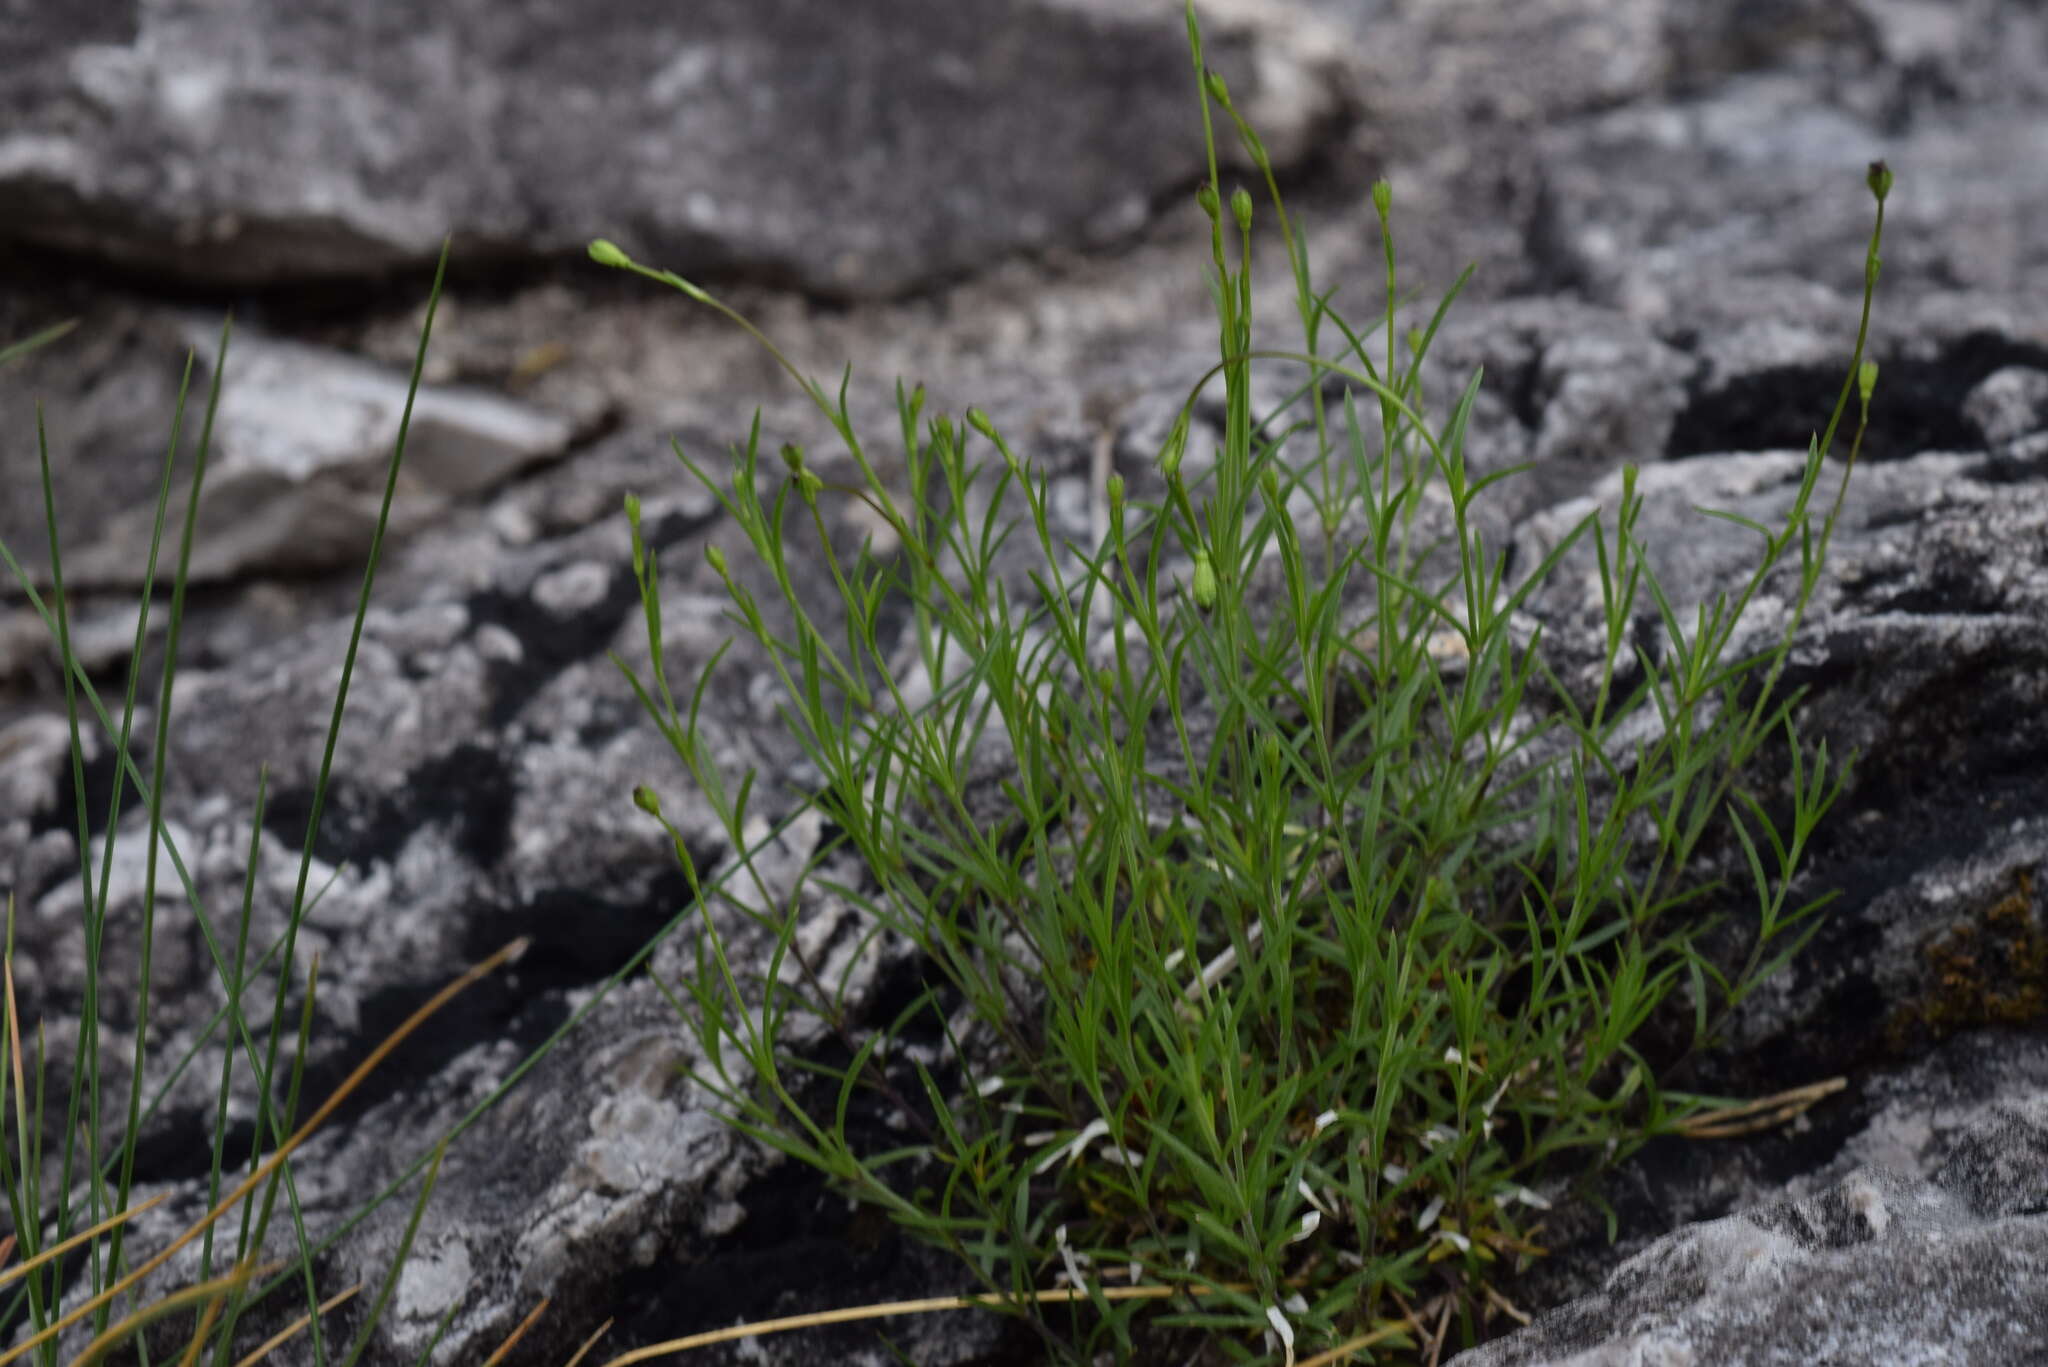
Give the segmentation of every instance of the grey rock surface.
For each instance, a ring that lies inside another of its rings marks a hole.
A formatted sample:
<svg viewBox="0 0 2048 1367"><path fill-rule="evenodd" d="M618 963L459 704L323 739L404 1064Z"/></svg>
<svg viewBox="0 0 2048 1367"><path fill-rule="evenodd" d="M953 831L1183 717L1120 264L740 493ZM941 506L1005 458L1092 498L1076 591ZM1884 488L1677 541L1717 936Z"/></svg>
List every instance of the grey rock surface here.
<svg viewBox="0 0 2048 1367"><path fill-rule="evenodd" d="M479 958L523 934L533 948L397 1054L296 1164L305 1220L323 1238L460 1126L370 1362L412 1362L459 1299L437 1362L476 1362L551 1296L521 1353L555 1363L615 1314L603 1353L741 1319L959 1289L957 1270L901 1242L849 1243L844 1201L722 1126L678 1067L697 1061L659 988L690 956L688 892L666 839L628 799L648 783L705 867L733 853L608 655L646 665L620 500L637 492L662 568L668 667L691 680L729 632L704 547L736 540L669 443L718 468L758 406L766 448L801 441L829 479L851 467L756 344L678 297L572 259L599 232L713 284L815 375L854 360L853 409L889 479L898 374L953 412L978 403L1049 480L1062 533L1085 535L1105 458L1143 497L1171 416L1213 357L1204 225L1182 195L1200 171L1190 74L1174 16L1120 0L791 17L796 6L711 6L690 26L649 8L452 7L426 25L398 6L141 5L131 23L30 31L0 15L0 189L0 343L80 315L69 339L0 374L0 537L39 580L46 567L32 404L45 401L78 652L117 707L173 403L190 348L203 395L217 312L238 309L168 740L167 829L207 917L159 870L147 1084L199 1051L144 1134L140 1192L170 1197L134 1235L153 1249L200 1210L223 1045L207 1033L253 847L252 944L267 948L286 923L386 451L442 233L459 239L317 839L296 972L321 964L306 1095L323 1097L400 1018ZM2039 1337L2048 937L2035 888L2048 873L2048 328L2048 187L2029 175L2048 121L2048 16L2026 2L1236 0L1210 18L1211 45L1288 174L1287 197L1348 317L1375 318L1384 270L1366 186L1391 175L1408 326L1474 261L1424 376L1436 404L1485 367L1467 450L1476 472L1533 464L1481 503L1487 538L1526 568L1640 463L1644 543L1682 618L1747 575L1755 540L1693 505L1781 518L1854 336L1874 156L1897 168L1873 349L1883 376L1826 575L1794 642L1801 736L1862 757L1794 895L1843 894L1810 951L1748 1002L1693 1086L1750 1096L1843 1074L1850 1088L1782 1134L1650 1149L1611 1178L1621 1240L1570 1198L1511 1297L1555 1317L1477 1351L1469 1362L2023 1361ZM78 1035L84 944L69 732L44 630L8 576L0 590L0 894L17 902L17 991L61 1058ZM110 819L115 740L93 725L83 740L92 863L115 827L102 1036L110 1086L126 1085L149 841L132 782ZM706 742L729 774L759 768L758 813L785 814L810 779L756 651L736 648L707 698ZM1568 687L1590 651L1598 578L1576 557L1530 602ZM322 1253L320 1285L380 1284L404 1226L417 1178ZM892 1326L921 1364L1019 1360L995 1321L951 1315ZM865 1330L704 1353L699 1361L890 1361ZM879 1012L916 978L903 946L881 939L856 964L856 1007ZM1260 237L1262 337L1291 344L1291 287L1273 238ZM1786 626L1789 580L1780 570L1743 620L1752 647ZM805 912L840 953L861 942L858 912L823 898ZM787 879L823 836L799 823L769 861ZM167 648L161 590L141 636L148 681ZM146 769L157 715L152 681L128 751ZM230 1097L227 1140L247 1149L255 1101ZM477 1110L545 1041L561 1041L495 1105ZM1190 462L1205 460L1222 407L1208 395ZM1736 849L1705 861L1734 878L1736 923L1748 911ZM267 1029L274 977L247 993L251 1030ZM1298 380L1258 372L1266 402Z"/></svg>
<svg viewBox="0 0 2048 1367"><path fill-rule="evenodd" d="M1453 1359L1460 1367L1619 1367L1623 1364L1732 1362L1788 1365L1814 1362L2021 1363L2039 1361L2048 1327L2048 1055L2038 1034L1986 1033L1951 1041L1916 1063L1869 1077L1855 1106L1862 1116L1831 1161L1736 1214L1692 1224L1652 1241L1617 1266L1595 1290L1550 1313L1529 1329Z"/></svg>
<svg viewBox="0 0 2048 1367"><path fill-rule="evenodd" d="M1183 134L1193 76L1176 12L1140 2L907 4L857 11L784 0L721 0L679 11L618 0L597 4L293 5L150 0L137 6L133 28L112 41L53 12L27 36L38 60L9 61L0 82L9 128L0 145L7 236L211 284L353 276L430 262L451 230L469 253L522 257L579 252L589 237L608 233L632 249L677 256L690 271L737 266L795 281L811 292L868 296L962 274L1003 253L1110 241L1144 222L1157 196L1193 183L1200 155ZM1298 159L1336 104L1319 55L1292 50L1287 22L1235 44L1219 32L1218 64L1239 80L1282 160Z"/></svg>

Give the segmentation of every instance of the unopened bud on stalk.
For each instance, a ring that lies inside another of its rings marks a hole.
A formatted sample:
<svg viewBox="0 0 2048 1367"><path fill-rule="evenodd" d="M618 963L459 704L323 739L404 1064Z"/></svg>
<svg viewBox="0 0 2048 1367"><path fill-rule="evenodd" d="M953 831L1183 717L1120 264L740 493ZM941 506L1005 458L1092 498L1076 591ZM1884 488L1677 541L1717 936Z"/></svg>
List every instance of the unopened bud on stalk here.
<svg viewBox="0 0 2048 1367"><path fill-rule="evenodd" d="M598 264L610 267L622 268L629 267L633 264L630 257L614 243L607 239L600 238L591 240L588 246L588 254L592 260Z"/></svg>
<svg viewBox="0 0 2048 1367"><path fill-rule="evenodd" d="M800 495L808 506L815 510L819 493L823 486L821 478L809 469L798 470L795 477Z"/></svg>
<svg viewBox="0 0 2048 1367"><path fill-rule="evenodd" d="M1251 197L1245 189L1240 187L1233 191L1231 199L1232 212L1241 232L1249 232L1253 209Z"/></svg>
<svg viewBox="0 0 2048 1367"><path fill-rule="evenodd" d="M1874 362L1864 362L1859 366L1858 381L1858 389L1861 402L1867 405L1873 394L1878 374L1878 365Z"/></svg>
<svg viewBox="0 0 2048 1367"><path fill-rule="evenodd" d="M721 549L714 544L706 547L705 556L708 565L722 578L726 578L728 574L727 561Z"/></svg>
<svg viewBox="0 0 2048 1367"><path fill-rule="evenodd" d="M1199 206L1212 223L1219 218L1220 206L1217 191L1213 184L1205 183L1197 189L1196 197Z"/></svg>
<svg viewBox="0 0 2048 1367"><path fill-rule="evenodd" d="M986 412L978 408L968 408L966 415L967 421L975 430L992 442L997 440L997 434L992 422Z"/></svg>
<svg viewBox="0 0 2048 1367"><path fill-rule="evenodd" d="M1390 214L1392 193L1390 180L1382 178L1373 183L1371 190L1371 198L1377 216L1384 225Z"/></svg>
<svg viewBox="0 0 2048 1367"><path fill-rule="evenodd" d="M1162 472L1169 482L1177 478L1187 439L1188 417L1184 411L1178 418L1161 453L1160 462Z"/></svg>
<svg viewBox="0 0 2048 1367"><path fill-rule="evenodd" d="M1206 87L1210 95L1220 104L1227 108L1230 107L1230 98L1226 82L1220 73L1210 69L1206 74Z"/></svg>
<svg viewBox="0 0 2048 1367"><path fill-rule="evenodd" d="M1108 501L1112 514L1120 513L1124 505L1126 491L1124 479L1120 475L1112 473L1108 478L1106 488Z"/></svg>
<svg viewBox="0 0 2048 1367"><path fill-rule="evenodd" d="M648 785L639 785L634 788L632 795L635 805L645 812L658 818L661 814L660 803L657 794Z"/></svg>
<svg viewBox="0 0 2048 1367"><path fill-rule="evenodd" d="M1256 132L1248 126L1241 125L1239 129L1241 139L1255 166L1263 172L1271 169L1270 158Z"/></svg>
<svg viewBox="0 0 2048 1367"><path fill-rule="evenodd" d="M805 469L803 449L798 445L786 443L780 449L781 459L792 475L801 475Z"/></svg>
<svg viewBox="0 0 2048 1367"><path fill-rule="evenodd" d="M1893 174L1885 161L1879 160L1870 164L1867 176L1867 184L1880 203L1886 199L1893 184Z"/></svg>
<svg viewBox="0 0 2048 1367"><path fill-rule="evenodd" d="M1218 580L1210 555L1205 549L1195 552L1192 585L1192 593L1197 606L1205 612L1213 608L1218 595Z"/></svg>

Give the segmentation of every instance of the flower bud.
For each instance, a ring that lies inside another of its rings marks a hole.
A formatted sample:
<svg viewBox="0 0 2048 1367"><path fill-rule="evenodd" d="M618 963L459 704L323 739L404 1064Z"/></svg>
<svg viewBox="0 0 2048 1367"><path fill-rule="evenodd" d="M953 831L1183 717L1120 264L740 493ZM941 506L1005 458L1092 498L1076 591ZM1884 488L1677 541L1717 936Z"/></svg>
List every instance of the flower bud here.
<svg viewBox="0 0 2048 1367"><path fill-rule="evenodd" d="M1255 167L1264 172L1271 171L1270 158L1255 130L1247 126L1239 126L1240 137Z"/></svg>
<svg viewBox="0 0 2048 1367"><path fill-rule="evenodd" d="M588 246L588 254L593 261L601 265L618 268L630 268L633 264L631 258L614 243L607 239L598 238L592 240Z"/></svg>
<svg viewBox="0 0 2048 1367"><path fill-rule="evenodd" d="M708 565L722 578L727 577L728 573L727 561L721 549L714 544L706 547L705 556Z"/></svg>
<svg viewBox="0 0 2048 1367"><path fill-rule="evenodd" d="M1184 411L1178 418L1161 453L1160 462L1162 472L1169 482L1177 478L1187 439L1188 427L1188 416Z"/></svg>
<svg viewBox="0 0 2048 1367"><path fill-rule="evenodd" d="M1881 204L1886 198L1893 184L1893 173L1885 161L1880 160L1870 163L1867 176L1867 184Z"/></svg>
<svg viewBox="0 0 2048 1367"><path fill-rule="evenodd" d="M1196 196L1199 207L1212 222L1218 219L1220 211L1219 199L1215 186L1209 183L1205 183L1198 188Z"/></svg>
<svg viewBox="0 0 2048 1367"><path fill-rule="evenodd" d="M1878 374L1878 365L1874 362L1865 362L1860 365L1858 375L1858 389L1861 402L1867 405L1873 394Z"/></svg>
<svg viewBox="0 0 2048 1367"><path fill-rule="evenodd" d="M1226 82L1220 73L1210 69L1206 74L1206 88L1211 97L1226 108L1230 107L1230 100Z"/></svg>
<svg viewBox="0 0 2048 1367"><path fill-rule="evenodd" d="M660 803L657 795L648 785L639 785L634 788L632 795L633 803L643 811L658 818L661 814Z"/></svg>
<svg viewBox="0 0 2048 1367"><path fill-rule="evenodd" d="M965 419L974 429L992 442L997 440L997 434L992 422L986 412L978 408L968 408Z"/></svg>
<svg viewBox="0 0 2048 1367"><path fill-rule="evenodd" d="M1392 190L1390 181L1384 178L1375 181L1371 188L1371 198L1377 216L1384 225L1390 214Z"/></svg>
<svg viewBox="0 0 2048 1367"><path fill-rule="evenodd" d="M1249 232L1253 209L1251 197L1245 189L1239 187L1232 193L1231 206L1233 215L1241 232Z"/></svg>
<svg viewBox="0 0 2048 1367"><path fill-rule="evenodd" d="M780 448L781 459L791 474L800 476L804 471L804 452L800 446L787 443Z"/></svg>
<svg viewBox="0 0 2048 1367"><path fill-rule="evenodd" d="M1126 492L1125 482L1121 476L1113 473L1109 477L1107 483L1107 495L1110 508L1113 514L1121 512L1124 505Z"/></svg>
<svg viewBox="0 0 2048 1367"><path fill-rule="evenodd" d="M1205 612L1213 608L1218 594L1218 580L1210 555L1206 550L1195 552L1192 585L1192 593L1197 606Z"/></svg>
<svg viewBox="0 0 2048 1367"><path fill-rule="evenodd" d="M798 471L795 477L800 495L808 506L815 510L819 493L823 486L822 479L812 471L806 469Z"/></svg>

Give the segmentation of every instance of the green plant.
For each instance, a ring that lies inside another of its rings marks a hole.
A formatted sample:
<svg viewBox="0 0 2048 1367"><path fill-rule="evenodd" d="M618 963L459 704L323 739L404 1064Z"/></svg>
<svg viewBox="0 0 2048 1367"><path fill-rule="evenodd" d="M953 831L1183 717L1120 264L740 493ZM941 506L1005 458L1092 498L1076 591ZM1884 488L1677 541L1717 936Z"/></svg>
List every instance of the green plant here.
<svg viewBox="0 0 2048 1367"><path fill-rule="evenodd" d="M837 395L798 373L752 325L696 285L593 242L592 258L668 284L746 327L794 375L843 440L852 482L829 481L803 450L783 448L784 479L761 470L759 418L724 482L676 447L678 460L723 502L766 580L709 551L740 628L765 648L791 728L824 781L811 799L834 832L787 897L772 893L746 839L754 778L724 775L700 738L699 715L722 649L679 708L665 662L656 562L626 501L650 647L650 679L619 663L742 853L711 888L648 787L634 799L667 827L703 910L681 1012L709 1060L699 1077L741 1129L818 1170L961 1260L997 1306L1027 1316L1063 1358L1138 1354L1146 1333L1193 1330L1233 1358L1409 1351L1449 1321L1468 1343L1483 1333L1501 1272L1536 1254L1537 1181L1569 1157L1610 1161L1722 1104L1663 1089L1642 1032L1676 1012L1696 1048L1813 934L1824 898L1788 909L1792 874L1843 778L1801 750L1779 675L1822 566L1856 453L1817 532L1807 510L1852 395L1862 431L1876 370L1862 361L1890 171L1871 167L1877 215L1850 373L1781 530L1719 512L1760 536L1760 565L1742 592L1681 620L1642 558L1633 467L1610 529L1592 514L1515 588L1470 517L1479 494L1515 470L1470 477L1462 448L1479 374L1433 429L1418 377L1455 287L1424 328L1398 339L1390 187L1373 188L1388 263L1384 315L1362 336L1318 293L1262 146L1203 57L1188 7L1210 172L1197 197L1210 225L1221 360L1193 389L1153 471L1110 479L1101 541L1064 528L1037 473L981 412L924 422L923 391L897 389L910 502L899 504ZM863 1022L803 943L803 908L821 895L856 907L873 936L901 937L927 966L924 992L893 1021ZM1582 538L1597 556L1607 628L1598 688L1579 699L1509 627L1515 610ZM1228 119L1263 181L1297 287L1303 350L1254 351L1251 338L1252 197L1219 178L1212 109ZM1717 822L1745 858L1760 908L1739 965L1709 956L1694 856ZM1774 648L1724 663L1744 608L1797 545L1796 603ZM1765 739L1781 734L1793 754L1789 817L1778 825L1742 773ZM830 498L863 502L895 535L841 562L825 512ZM1250 365L1267 358L1306 366L1309 379L1278 412L1252 413ZM1212 463L1199 461L1192 405L1220 374L1228 414ZM913 1143L863 1152L857 1118L877 1102L916 1128ZM930 696L905 690L884 620L908 620ZM1150 1323L1109 1289L1126 1280L1180 1289ZM1055 1273L1086 1290L1091 1306L1059 1318L1033 1295ZM1662 624L1661 650L1623 647L1644 588ZM1005 575L1001 549L1021 529L1041 554L1026 583ZM772 946L764 966L737 962L729 937L750 922ZM829 573L844 615L815 616L799 585ZM978 801L989 750L999 758L1001 816ZM816 535L819 567L793 553L792 518ZM899 1042L912 1027L945 1043L934 1062ZM825 863L845 847L865 871L853 885ZM1318 348L1325 325L1344 339L1334 360Z"/></svg>

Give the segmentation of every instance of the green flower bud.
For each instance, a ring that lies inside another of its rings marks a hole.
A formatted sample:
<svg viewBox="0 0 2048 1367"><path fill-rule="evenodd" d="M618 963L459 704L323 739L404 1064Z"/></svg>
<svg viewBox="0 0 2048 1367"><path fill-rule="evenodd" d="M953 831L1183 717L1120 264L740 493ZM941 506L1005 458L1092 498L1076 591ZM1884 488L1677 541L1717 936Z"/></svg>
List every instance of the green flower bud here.
<svg viewBox="0 0 2048 1367"><path fill-rule="evenodd" d="M1226 108L1230 107L1230 99L1226 82L1219 72L1211 70L1206 73L1206 87L1211 97Z"/></svg>
<svg viewBox="0 0 2048 1367"><path fill-rule="evenodd" d="M647 784L634 787L632 798L636 806L645 812L658 818L661 814L660 804L657 794Z"/></svg>
<svg viewBox="0 0 2048 1367"><path fill-rule="evenodd" d="M614 243L607 239L599 238L591 241L588 246L588 254L593 261L601 265L617 268L629 268L634 264L631 258Z"/></svg>
<svg viewBox="0 0 2048 1367"><path fill-rule="evenodd" d="M1858 389L1861 402L1867 405L1873 394L1878 374L1878 365L1874 362L1865 362L1860 365L1858 375Z"/></svg>
<svg viewBox="0 0 2048 1367"><path fill-rule="evenodd" d="M795 477L800 495L808 506L815 510L819 493L823 486L822 479L816 474L806 469L798 471Z"/></svg>
<svg viewBox="0 0 2048 1367"><path fill-rule="evenodd" d="M966 415L966 420L976 431L993 442L997 439L996 431L988 415L980 408L969 408Z"/></svg>
<svg viewBox="0 0 2048 1367"><path fill-rule="evenodd" d="M1371 198L1377 216L1384 225L1390 214L1392 192L1391 183L1386 178L1375 180L1371 188Z"/></svg>
<svg viewBox="0 0 2048 1367"><path fill-rule="evenodd" d="M1186 444L1188 429L1188 417L1184 411L1177 420L1161 453L1160 462L1162 472L1169 482L1177 478Z"/></svg>
<svg viewBox="0 0 2048 1367"><path fill-rule="evenodd" d="M1218 219L1220 212L1220 202L1214 184L1204 183L1198 190L1196 196L1198 204L1207 217L1213 222Z"/></svg>
<svg viewBox="0 0 2048 1367"><path fill-rule="evenodd" d="M1231 202L1232 213L1241 232L1249 232L1253 208L1251 197L1245 189L1240 187L1233 191Z"/></svg>
<svg viewBox="0 0 2048 1367"><path fill-rule="evenodd" d="M804 452L800 446L793 444L784 444L780 450L781 459L792 475L801 475L804 471Z"/></svg>
<svg viewBox="0 0 2048 1367"><path fill-rule="evenodd" d="M1262 171L1270 171L1271 167L1270 159L1262 142L1255 131L1248 126L1240 126L1240 136L1255 166Z"/></svg>
<svg viewBox="0 0 2048 1367"><path fill-rule="evenodd" d="M1893 184L1893 173L1884 160L1878 160L1870 164L1867 176L1867 184L1881 204L1886 198Z"/></svg>
<svg viewBox="0 0 2048 1367"><path fill-rule="evenodd" d="M1205 612L1214 607L1218 591L1218 580L1211 558L1206 550L1195 552L1192 585L1192 593L1197 606Z"/></svg>
<svg viewBox="0 0 2048 1367"><path fill-rule="evenodd" d="M721 549L714 544L706 547L705 556L708 565L722 578L726 578L728 574L728 568L726 559Z"/></svg>
<svg viewBox="0 0 2048 1367"><path fill-rule="evenodd" d="M1109 476L1106 488L1110 508L1113 514L1121 512L1124 505L1126 492L1125 482L1121 476L1113 473Z"/></svg>

